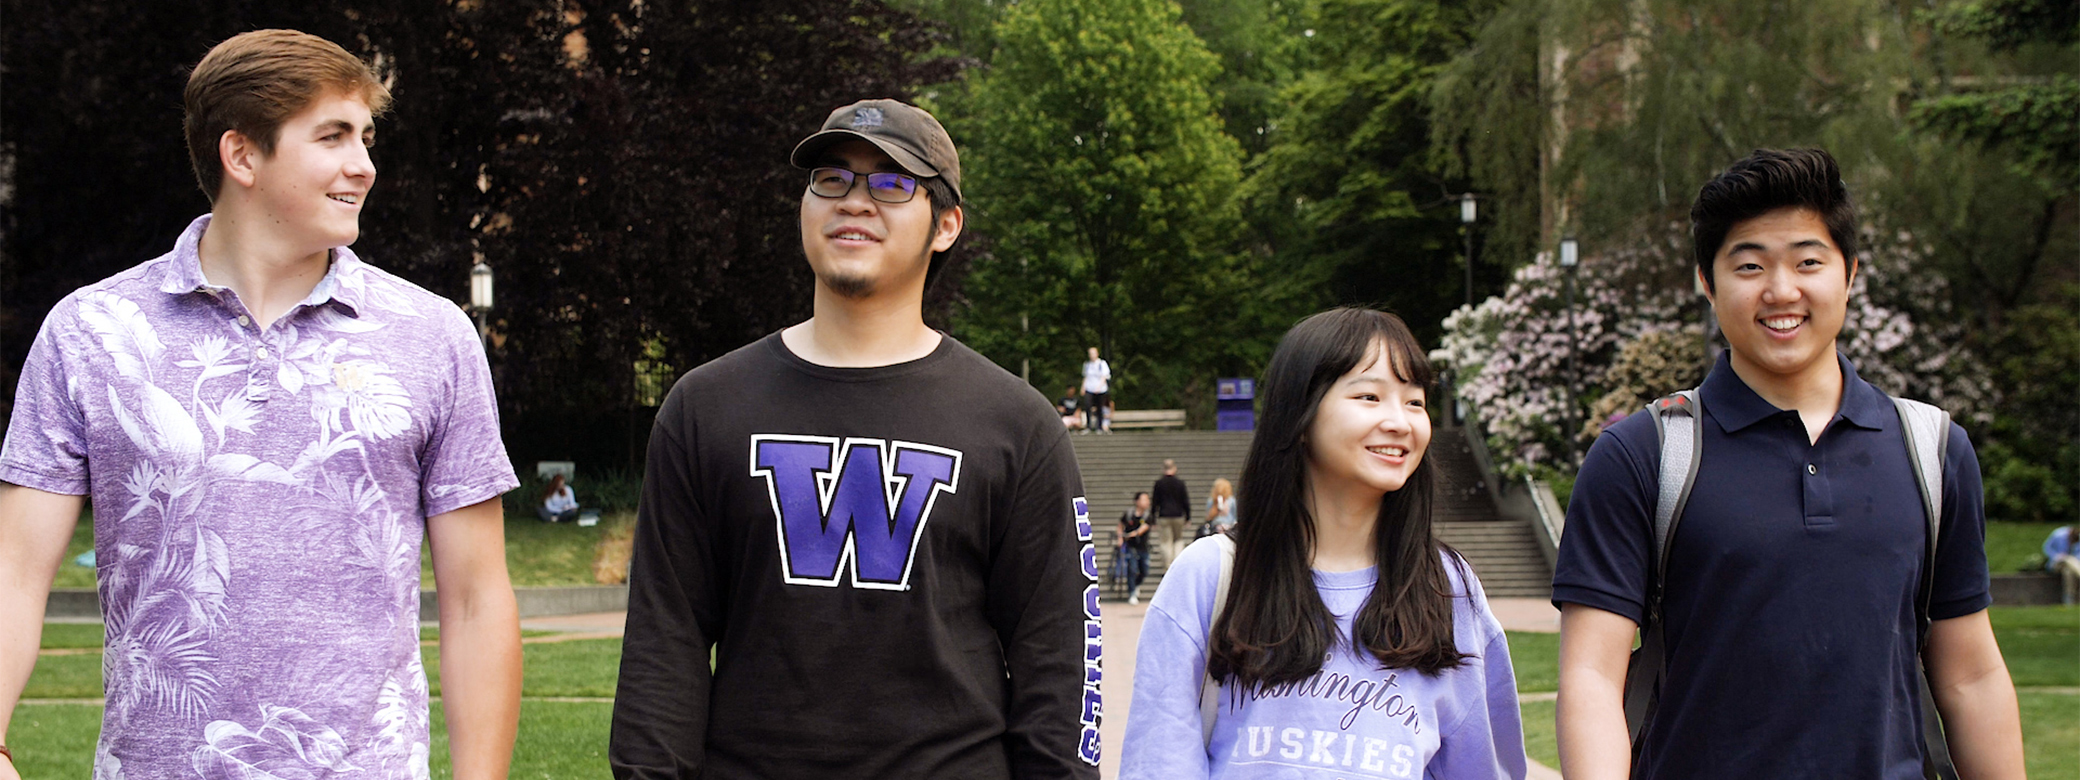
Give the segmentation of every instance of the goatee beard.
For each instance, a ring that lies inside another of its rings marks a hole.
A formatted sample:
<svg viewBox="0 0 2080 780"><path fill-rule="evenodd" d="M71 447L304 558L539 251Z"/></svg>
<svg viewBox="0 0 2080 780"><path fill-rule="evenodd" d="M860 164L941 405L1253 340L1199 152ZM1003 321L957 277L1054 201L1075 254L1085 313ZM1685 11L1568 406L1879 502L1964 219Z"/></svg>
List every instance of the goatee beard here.
<svg viewBox="0 0 2080 780"><path fill-rule="evenodd" d="M870 298L876 288L872 279L863 276L839 275L818 276L824 287L840 297L855 300Z"/></svg>

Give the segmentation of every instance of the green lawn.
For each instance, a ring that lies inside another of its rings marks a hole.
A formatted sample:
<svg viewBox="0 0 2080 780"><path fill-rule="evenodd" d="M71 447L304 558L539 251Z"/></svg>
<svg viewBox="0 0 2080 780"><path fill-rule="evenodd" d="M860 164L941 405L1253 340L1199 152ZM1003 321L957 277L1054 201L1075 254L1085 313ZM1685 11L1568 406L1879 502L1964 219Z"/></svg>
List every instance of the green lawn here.
<svg viewBox="0 0 2080 780"><path fill-rule="evenodd" d="M1548 692L1557 690L1557 656L1560 636L1556 633L1508 632L1507 636L1513 669L1516 677L1517 687L1520 692Z"/></svg>
<svg viewBox="0 0 2080 780"><path fill-rule="evenodd" d="M1994 607L1989 612L2004 657L2015 685L2019 687L2044 686L2080 687L2080 607L2038 606L2034 607Z"/></svg>
<svg viewBox="0 0 2080 780"><path fill-rule="evenodd" d="M611 698L620 661L619 639L525 644L522 721L512 778L607 778L605 755L611 712L608 702L541 702L540 697ZM2046 687L2080 687L2080 607L1996 607L1990 615L2020 693L2029 775L2040 780L2080 780L2080 763L2071 759L2080 752L2080 695L2041 690ZM9 743L35 747L18 752L20 764L27 777L79 777L88 775L101 711L96 705L68 704L26 705L17 709ZM43 699L92 699L100 696L100 656L88 654L41 657L24 697ZM1553 634L1511 633L1508 638L1521 692L1550 691L1556 689L1558 636ZM1541 763L1557 767L1553 701L1534 701L1521 704L1529 755ZM98 640L98 626L47 624L45 647L75 647ZM433 768L436 778L450 777L442 715L435 706ZM438 648L423 649L433 691L439 695ZM422 633L429 640L437 634L430 628Z"/></svg>
<svg viewBox="0 0 2080 780"><path fill-rule="evenodd" d="M2043 544L2054 529L2065 524L2057 523L1987 522L1985 544L1989 571L1993 574L2011 574L2023 569L2032 557L2041 555ZM2033 567L2030 571L2041 571Z"/></svg>

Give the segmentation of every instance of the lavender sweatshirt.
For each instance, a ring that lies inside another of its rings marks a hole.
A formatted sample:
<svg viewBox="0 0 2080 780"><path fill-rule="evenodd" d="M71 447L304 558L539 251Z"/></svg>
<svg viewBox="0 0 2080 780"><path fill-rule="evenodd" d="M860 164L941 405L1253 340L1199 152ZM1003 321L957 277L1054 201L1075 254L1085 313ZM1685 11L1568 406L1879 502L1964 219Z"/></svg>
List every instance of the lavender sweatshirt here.
<svg viewBox="0 0 2080 780"><path fill-rule="evenodd" d="M1259 691L1223 684L1210 746L1204 739L1200 703L1208 634L1221 557L1212 537L1189 546L1165 576L1151 603L1139 642L1133 696L1123 749L1122 780L1194 778L1289 778L1306 780L1432 778L1458 780L1525 777L1526 765L1520 716L1505 636L1472 572L1448 559L1446 568L1453 587L1453 626L1458 650L1469 655L1462 666L1429 676L1409 669L1380 669L1375 659L1340 645L1330 653L1320 673L1299 683ZM1316 585L1343 638L1350 636L1353 618L1371 592L1377 569L1349 572L1313 572Z"/></svg>

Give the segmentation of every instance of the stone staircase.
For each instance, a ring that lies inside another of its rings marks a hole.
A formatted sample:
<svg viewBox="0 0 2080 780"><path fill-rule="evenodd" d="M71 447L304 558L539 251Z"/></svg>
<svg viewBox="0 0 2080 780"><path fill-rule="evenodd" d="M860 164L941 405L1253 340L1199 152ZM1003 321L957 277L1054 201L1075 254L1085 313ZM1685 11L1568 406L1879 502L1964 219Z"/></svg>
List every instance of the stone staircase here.
<svg viewBox="0 0 2080 780"><path fill-rule="evenodd" d="M1195 503L1194 529L1215 478L1225 477L1242 489L1239 478L1251 438L1249 432L1173 431L1072 436L1094 527L1094 541L1100 573L1110 572L1115 554L1118 517L1131 506L1133 493L1151 489L1165 458L1174 459ZM1434 534L1465 556L1490 596L1549 597L1551 572L1529 523L1502 519L1462 428L1441 426L1434 431L1429 453L1439 471ZM1151 597L1167 565L1157 544L1152 546L1150 569L1140 595ZM1105 600L1120 601L1128 597L1123 586L1101 573L1100 583Z"/></svg>
<svg viewBox="0 0 2080 780"><path fill-rule="evenodd" d="M1500 514L1465 433L1469 429L1454 426L1434 428L1429 453L1438 472L1433 534L1465 556L1490 597L1550 597L1551 572L1530 522L1506 519Z"/></svg>
<svg viewBox="0 0 2080 780"><path fill-rule="evenodd" d="M1104 599L1126 600L1123 582L1117 587L1102 573L1110 571L1116 550L1119 517L1131 507L1135 492L1149 491L1162 472L1162 461L1167 458L1177 461L1179 478L1185 481L1195 508L1191 530L1202 517L1214 478L1225 478L1240 487L1239 478L1252 435L1246 432L1166 431L1071 435L1092 519ZM1152 595L1167 564L1159 544L1151 544L1150 570L1140 594L1144 600Z"/></svg>

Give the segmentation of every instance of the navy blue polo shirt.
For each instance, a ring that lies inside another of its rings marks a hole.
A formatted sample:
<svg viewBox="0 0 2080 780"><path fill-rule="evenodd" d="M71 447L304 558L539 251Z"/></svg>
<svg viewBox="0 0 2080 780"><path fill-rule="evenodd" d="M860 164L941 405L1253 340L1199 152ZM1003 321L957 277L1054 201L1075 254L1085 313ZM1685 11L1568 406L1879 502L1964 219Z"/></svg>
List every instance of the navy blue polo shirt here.
<svg viewBox="0 0 2080 780"><path fill-rule="evenodd" d="M1700 388L1703 416L1698 476L1672 542L1664 604L1667 671L1656 716L1644 735L1646 778L1921 778L1915 605L1927 544L1925 511L1891 398L1859 378L1845 357L1843 402L1817 443L1811 443L1796 411L1777 409L1744 384L1723 355ZM1641 621L1651 572L1653 510L1658 495L1659 441L1650 415L1641 411L1612 426L1590 449L1573 490L1554 577L1553 602L1582 604ZM1979 465L1966 434L1953 422L1944 463L1943 516L1930 613L1937 620L1970 615L1990 605Z"/></svg>

